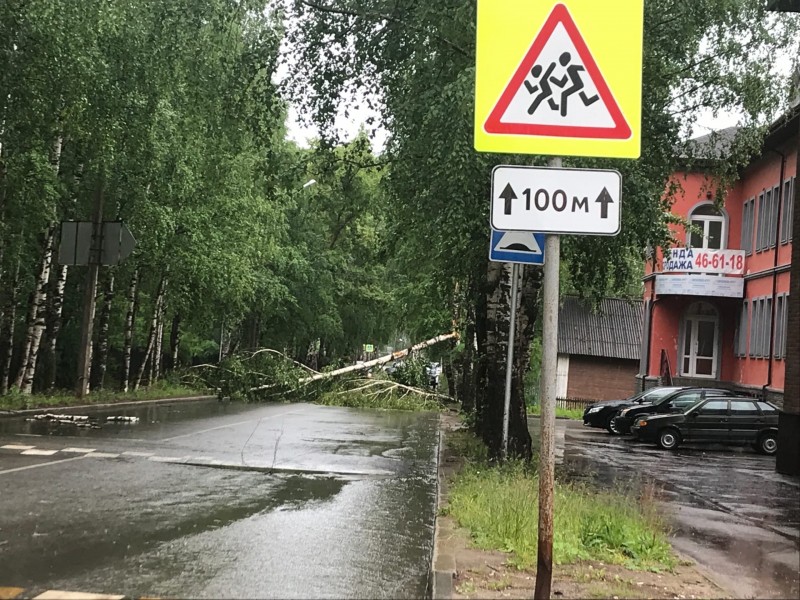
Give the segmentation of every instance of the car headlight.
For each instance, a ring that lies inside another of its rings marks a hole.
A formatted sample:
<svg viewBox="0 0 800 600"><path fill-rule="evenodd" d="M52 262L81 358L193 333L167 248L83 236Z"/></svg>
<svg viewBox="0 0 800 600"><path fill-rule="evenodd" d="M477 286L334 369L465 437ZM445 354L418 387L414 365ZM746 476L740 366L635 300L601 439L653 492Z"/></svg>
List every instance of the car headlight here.
<svg viewBox="0 0 800 600"><path fill-rule="evenodd" d="M596 413L597 412L601 411L603 407L601 406L597 406L589 409L588 414Z"/></svg>
<svg viewBox="0 0 800 600"><path fill-rule="evenodd" d="M647 425L647 420L643 419L638 421L638 425L639 427L643 427Z"/></svg>

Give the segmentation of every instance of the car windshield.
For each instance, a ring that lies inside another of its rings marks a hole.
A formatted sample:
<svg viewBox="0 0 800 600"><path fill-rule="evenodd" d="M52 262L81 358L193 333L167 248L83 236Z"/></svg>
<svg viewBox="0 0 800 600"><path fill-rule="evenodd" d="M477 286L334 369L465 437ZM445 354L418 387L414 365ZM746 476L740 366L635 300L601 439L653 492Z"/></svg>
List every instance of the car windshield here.
<svg viewBox="0 0 800 600"><path fill-rule="evenodd" d="M668 396L673 394L681 388L674 387L668 387L664 388L660 388L649 390L643 394L643 399L651 403L657 403L662 399Z"/></svg>

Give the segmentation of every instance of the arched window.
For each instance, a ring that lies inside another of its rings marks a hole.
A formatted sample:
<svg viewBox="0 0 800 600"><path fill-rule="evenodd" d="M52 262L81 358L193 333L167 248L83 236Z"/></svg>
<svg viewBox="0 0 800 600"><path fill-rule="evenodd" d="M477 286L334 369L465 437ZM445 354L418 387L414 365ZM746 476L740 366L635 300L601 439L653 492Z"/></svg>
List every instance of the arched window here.
<svg viewBox="0 0 800 600"><path fill-rule="evenodd" d="M727 245L727 217L712 203L704 203L694 207L689 216L692 228L687 237L687 245L695 248L724 249Z"/></svg>

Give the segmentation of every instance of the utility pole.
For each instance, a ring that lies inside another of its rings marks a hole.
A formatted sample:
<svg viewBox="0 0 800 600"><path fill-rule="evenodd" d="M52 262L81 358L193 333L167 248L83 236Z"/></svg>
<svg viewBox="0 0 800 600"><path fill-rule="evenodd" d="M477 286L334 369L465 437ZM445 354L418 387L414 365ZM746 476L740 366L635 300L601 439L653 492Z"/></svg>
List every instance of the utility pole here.
<svg viewBox="0 0 800 600"><path fill-rule="evenodd" d="M92 357L92 347L93 329L96 304L95 302L101 256L103 245L103 213L104 195L102 178L98 177L95 191L92 218L92 236L91 240L89 262L85 285L81 337L78 361L78 379L76 393L77 397L83 398L89 393L89 381Z"/></svg>
<svg viewBox="0 0 800 600"><path fill-rule="evenodd" d="M543 328L540 406L540 442L538 471L539 485L538 539L537 550L537 567L534 596L536 600L550 599L551 592L553 555L554 520L555 405L557 381L557 349L559 294L560 241L559 235L548 234L545 239L545 255L543 293ZM554 168L561 168L563 162L559 156L550 159L548 166Z"/></svg>

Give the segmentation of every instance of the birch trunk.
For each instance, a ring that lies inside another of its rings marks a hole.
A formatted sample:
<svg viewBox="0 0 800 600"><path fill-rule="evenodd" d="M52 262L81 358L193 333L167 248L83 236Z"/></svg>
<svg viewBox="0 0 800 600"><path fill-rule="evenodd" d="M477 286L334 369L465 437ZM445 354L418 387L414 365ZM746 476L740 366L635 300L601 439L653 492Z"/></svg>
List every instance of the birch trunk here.
<svg viewBox="0 0 800 600"><path fill-rule="evenodd" d="M306 384L335 377L341 375L367 370L407 356L430 346L449 340L457 339L458 333L450 333L438 336L414 345L406 349L395 352L361 364L352 365L343 368L328 372L316 374L299 380L298 384ZM273 387L274 383L250 388L251 392L261 391Z"/></svg>
<svg viewBox="0 0 800 600"><path fill-rule="evenodd" d="M135 269L131 279L127 294L128 308L126 315L124 335L122 390L124 392L128 392L130 387L131 359L134 327L137 308L138 293L138 284L139 270Z"/></svg>
<svg viewBox="0 0 800 600"><path fill-rule="evenodd" d="M171 355L170 368L173 370L178 368L179 364L179 350L181 339L181 332L180 328L181 318L180 314L176 313L173 318L170 335L170 341Z"/></svg>
<svg viewBox="0 0 800 600"><path fill-rule="evenodd" d="M63 319L63 302L65 289L68 273L68 265L62 265L57 269L57 274L51 294L50 313L50 323L48 327L46 356L48 369L47 378L47 389L51 391L55 389L57 372L57 342Z"/></svg>
<svg viewBox="0 0 800 600"><path fill-rule="evenodd" d="M10 290L7 307L5 311L5 336L6 342L2 373L3 373L2 380L0 380L0 395L5 395L9 390L10 377L13 355L15 326L17 305L17 301L19 293L19 259L17 259L16 266L9 290Z"/></svg>
<svg viewBox="0 0 800 600"><path fill-rule="evenodd" d="M166 310L166 304L165 293L163 293L159 312L156 338L155 343L155 352L151 366L153 367L154 375L151 379L150 384L151 384L159 380L161 373L162 356L163 342L164 322Z"/></svg>
<svg viewBox="0 0 800 600"><path fill-rule="evenodd" d="M165 278L161 277L154 305L153 314L151 320L146 353L139 370L134 389L139 389L143 377L148 363L152 361L152 357L155 347L155 341L158 328L158 320L162 302L165 282Z"/></svg>
<svg viewBox="0 0 800 600"><path fill-rule="evenodd" d="M487 277L486 314L485 318L486 336L483 361L486 366L479 389L482 394L481 403L481 436L494 456L501 456L505 387L506 361L509 342L514 344L514 355L509 416L508 452L511 457L515 456L529 460L531 456L531 438L528 430L524 388L524 375L527 370L530 357L530 345L538 307L541 284L541 269L528 267L524 270L519 292L516 340L509 340L510 312L511 265L503 263L489 263Z"/></svg>
<svg viewBox="0 0 800 600"><path fill-rule="evenodd" d="M103 304L101 310L98 337L98 348L97 365L95 371L95 375L96 379L95 388L101 391L104 387L104 382L107 370L107 363L109 343L109 328L114 292L115 276L112 270L108 275L104 293Z"/></svg>
<svg viewBox="0 0 800 600"><path fill-rule="evenodd" d="M40 343L46 323L46 315L47 291L52 263L55 228L51 227L45 234L44 247L41 266L32 298L28 319L28 326L20 368L15 384L23 394L31 394Z"/></svg>

